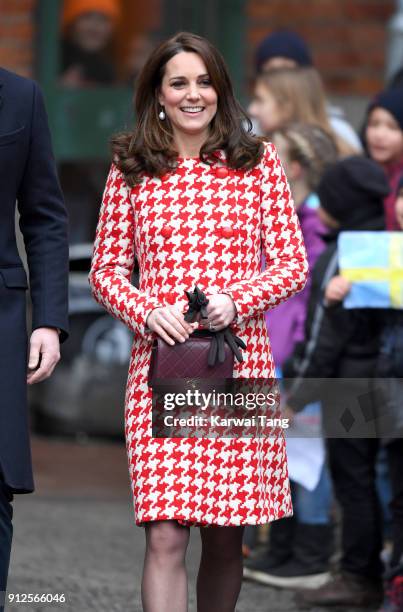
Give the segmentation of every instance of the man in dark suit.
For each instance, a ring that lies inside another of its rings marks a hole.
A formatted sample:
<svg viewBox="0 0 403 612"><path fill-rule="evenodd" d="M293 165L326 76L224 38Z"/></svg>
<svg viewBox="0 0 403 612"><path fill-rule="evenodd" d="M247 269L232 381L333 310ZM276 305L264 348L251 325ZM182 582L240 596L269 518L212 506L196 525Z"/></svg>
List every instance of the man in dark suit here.
<svg viewBox="0 0 403 612"><path fill-rule="evenodd" d="M31 493L34 489L31 458L27 404L27 386L49 377L60 357L59 346L68 336L68 234L67 215L57 177L46 113L41 92L36 83L0 68L0 612L2 608L7 581L13 531L12 520L13 511L11 503L15 493ZM28 263L32 306L32 332L28 346L26 322L26 302L27 276L17 249L15 230L16 202L20 215L19 224L24 240Z"/></svg>

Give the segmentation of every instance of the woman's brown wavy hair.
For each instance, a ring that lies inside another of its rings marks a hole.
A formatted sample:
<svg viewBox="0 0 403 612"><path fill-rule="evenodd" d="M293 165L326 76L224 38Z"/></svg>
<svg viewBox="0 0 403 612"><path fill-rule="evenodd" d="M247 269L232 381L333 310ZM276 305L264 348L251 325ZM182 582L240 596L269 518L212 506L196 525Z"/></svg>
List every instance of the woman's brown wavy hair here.
<svg viewBox="0 0 403 612"><path fill-rule="evenodd" d="M134 103L137 121L133 130L115 135L111 140L113 160L124 175L128 185L132 186L141 183L143 173L160 176L175 168L175 160L179 154L174 147L172 126L168 117L163 122L157 117L161 109L158 100L158 93L164 74L165 66L169 60L177 54L184 51L197 53L205 63L212 85L217 94L217 111L210 124L208 137L200 151L200 158L207 163L214 163L214 152L218 149L225 149L228 166L235 169L254 167L259 161L263 152L263 139L252 134L252 123L235 97L226 64L221 54L208 40L195 34L187 32L180 32L159 45L149 57L137 79Z"/></svg>

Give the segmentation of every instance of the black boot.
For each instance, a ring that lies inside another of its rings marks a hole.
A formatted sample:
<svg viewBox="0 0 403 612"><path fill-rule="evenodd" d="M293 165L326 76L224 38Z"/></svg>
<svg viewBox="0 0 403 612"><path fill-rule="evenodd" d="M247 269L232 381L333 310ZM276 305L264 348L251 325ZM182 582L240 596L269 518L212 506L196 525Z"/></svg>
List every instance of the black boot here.
<svg viewBox="0 0 403 612"><path fill-rule="evenodd" d="M245 560L243 577L254 581L261 582L267 572L282 565L292 558L294 545L294 539L296 520L293 516L288 518L282 519L275 521L270 525L269 540L267 547L259 556Z"/></svg>
<svg viewBox="0 0 403 612"><path fill-rule="evenodd" d="M256 576L255 580L268 585L280 588L302 588L315 589L326 583L331 577L329 570L329 561L333 551L334 544L333 529L332 525L314 525L297 523L294 541L294 548L292 557L283 564Z"/></svg>
<svg viewBox="0 0 403 612"><path fill-rule="evenodd" d="M295 601L298 607L304 610L311 610L317 607L326 607L343 606L343 609L349 610L356 607L367 607L380 605L383 594L382 583L380 579L368 578L341 571L339 574L335 574L328 583L317 589L311 590L302 590L297 593L295 597Z"/></svg>

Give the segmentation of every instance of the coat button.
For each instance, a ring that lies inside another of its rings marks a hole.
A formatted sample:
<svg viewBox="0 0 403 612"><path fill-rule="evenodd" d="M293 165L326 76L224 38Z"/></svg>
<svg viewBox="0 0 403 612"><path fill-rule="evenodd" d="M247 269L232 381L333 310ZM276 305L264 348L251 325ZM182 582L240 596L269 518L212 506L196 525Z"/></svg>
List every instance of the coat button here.
<svg viewBox="0 0 403 612"><path fill-rule="evenodd" d="M234 232L232 227L228 226L225 226L221 228L220 232L222 237L227 238L229 238L233 236Z"/></svg>
<svg viewBox="0 0 403 612"><path fill-rule="evenodd" d="M164 238L170 238L172 234L172 230L173 231L171 227L167 225L166 225L162 227L161 233Z"/></svg>
<svg viewBox="0 0 403 612"><path fill-rule="evenodd" d="M216 169L216 176L220 178L225 178L227 177L229 173L228 168L222 166Z"/></svg>

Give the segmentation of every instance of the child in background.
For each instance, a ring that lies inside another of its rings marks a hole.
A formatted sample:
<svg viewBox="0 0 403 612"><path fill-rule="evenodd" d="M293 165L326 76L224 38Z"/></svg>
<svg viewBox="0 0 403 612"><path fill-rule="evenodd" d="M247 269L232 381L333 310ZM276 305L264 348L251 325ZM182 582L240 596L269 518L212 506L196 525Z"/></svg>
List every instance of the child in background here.
<svg viewBox="0 0 403 612"><path fill-rule="evenodd" d="M390 231L398 231L403 229L403 86L397 77L392 84L385 90L379 93L369 105L363 132L363 141L367 154L383 167L388 177L391 190L384 202L386 223L386 229ZM379 375L384 376L386 381L388 377L403 378L403 367L399 369L391 368L392 354L402 354L403 348L403 313L398 310L390 310L385 312L383 321L384 327L381 339L381 360L379 364ZM385 470L385 449L381 450L378 467L384 472L379 479L383 492L382 501L386 515L390 521L390 514L385 507L389 500L390 484L388 474ZM391 394L390 404L401 403L401 397L392 399L396 393L396 389ZM386 610L393 612L393 607Z"/></svg>
<svg viewBox="0 0 403 612"><path fill-rule="evenodd" d="M329 120L326 107L326 102L322 84L317 72L304 67L298 68L287 68L271 70L257 76L255 85L254 98L248 109L250 116L257 121L263 134L272 137L273 132L283 128L293 122L318 126L335 142L339 156L349 155L359 152L335 132Z"/></svg>
<svg viewBox="0 0 403 612"><path fill-rule="evenodd" d="M326 99L321 76L315 65L311 51L306 42L297 32L283 28L272 31L259 43L255 53L255 63L256 73L259 74L277 69L292 68L304 68L304 75L310 84L314 83L312 94L318 101L321 106L323 97L326 113L335 133L354 149L361 153L361 144L358 136L346 119L342 108L329 104ZM317 92L321 93L320 98Z"/></svg>
<svg viewBox="0 0 403 612"><path fill-rule="evenodd" d="M288 392L287 401L292 410L300 410L307 401L322 398L325 431L328 435L327 443L329 459L335 492L342 510L342 546L341 571L327 584L316 590L300 592L298 599L301 606L311 609L316 606L330 607L339 605L349 607L379 605L382 599L382 564L380 556L382 545L382 518L376 490L375 469L380 443L379 438L371 437L333 436L334 427L340 424L346 404L342 397L327 393L323 400L323 379L334 377L343 379L340 389L345 398L358 398L366 392L360 381L378 376L384 312L371 309L344 309L341 302L349 290L349 282L338 274L337 261L337 236L342 230L365 231L384 230L384 199L389 191L386 175L380 166L371 159L352 157L339 162L325 172L318 189L321 205L319 213L323 221L333 230L327 239L329 246L319 259L313 273L313 282L307 317L306 342L298 346L292 358L285 365L286 374L297 376ZM392 483L393 545L392 566L387 589L389 600L381 608L382 612L402 612L402 545L403 487L401 477L403 466L402 439L397 439L386 445Z"/></svg>
<svg viewBox="0 0 403 612"><path fill-rule="evenodd" d="M390 310L385 312L381 337L381 345L380 356L377 366L377 376L383 378L383 389L388 413L393 419L393 424L397 438L389 439L385 452L394 455L396 468L395 475L389 474L393 489L391 493L392 500L399 497L399 489L395 490L400 484L400 498L402 498L403 483L402 479L403 469L403 405L402 401L403 393L402 381L403 377L403 310ZM401 612L403 608L403 525L393 521L392 526L392 533L393 547L387 565L384 577L385 581L385 600L379 612ZM395 212L398 229L403 230L403 174L398 185ZM399 505L395 501L394 506L396 512L398 512ZM403 512L402 507L399 513Z"/></svg>
<svg viewBox="0 0 403 612"><path fill-rule="evenodd" d="M60 83L68 87L92 87L102 85L111 85L117 82L117 73L116 68L111 58L113 41L121 14L120 0L64 0L63 5L62 20L61 70Z"/></svg>
<svg viewBox="0 0 403 612"><path fill-rule="evenodd" d="M300 484L292 483L294 511L293 517L271 525L269 546L260 557L246 562L243 576L261 583L280 587L318 586L328 579L329 559L333 549L333 531L330 523L331 487L327 467L323 467L317 487L311 492ZM325 168L337 160L337 150L334 141L319 127L296 123L275 132L272 138L277 149L290 185L306 248L310 270L325 247L323 239L326 229L317 216L318 200L315 189ZM309 279L304 290L266 315L266 320L275 363L279 373L285 360L292 352L296 343L303 340L306 311L310 288Z"/></svg>
<svg viewBox="0 0 403 612"><path fill-rule="evenodd" d="M381 165L387 175L391 190L384 202L386 219L386 230L391 231L396 231L400 229L397 219L395 205L397 195L403 175L403 87L386 90L377 95L368 107L367 115L363 131L363 142L368 155L375 161Z"/></svg>
<svg viewBox="0 0 403 612"><path fill-rule="evenodd" d="M273 142L277 149L291 188L294 202L304 239L310 271L314 266L317 259L326 246L322 238L328 231L319 218L317 212L319 200L315 190L326 167L337 160L337 151L335 143L321 128L310 125L295 123L273 133ZM293 351L295 343L304 340L304 328L306 312L310 289L310 279L308 279L305 289L285 303L267 313L266 317L275 363L280 368Z"/></svg>

